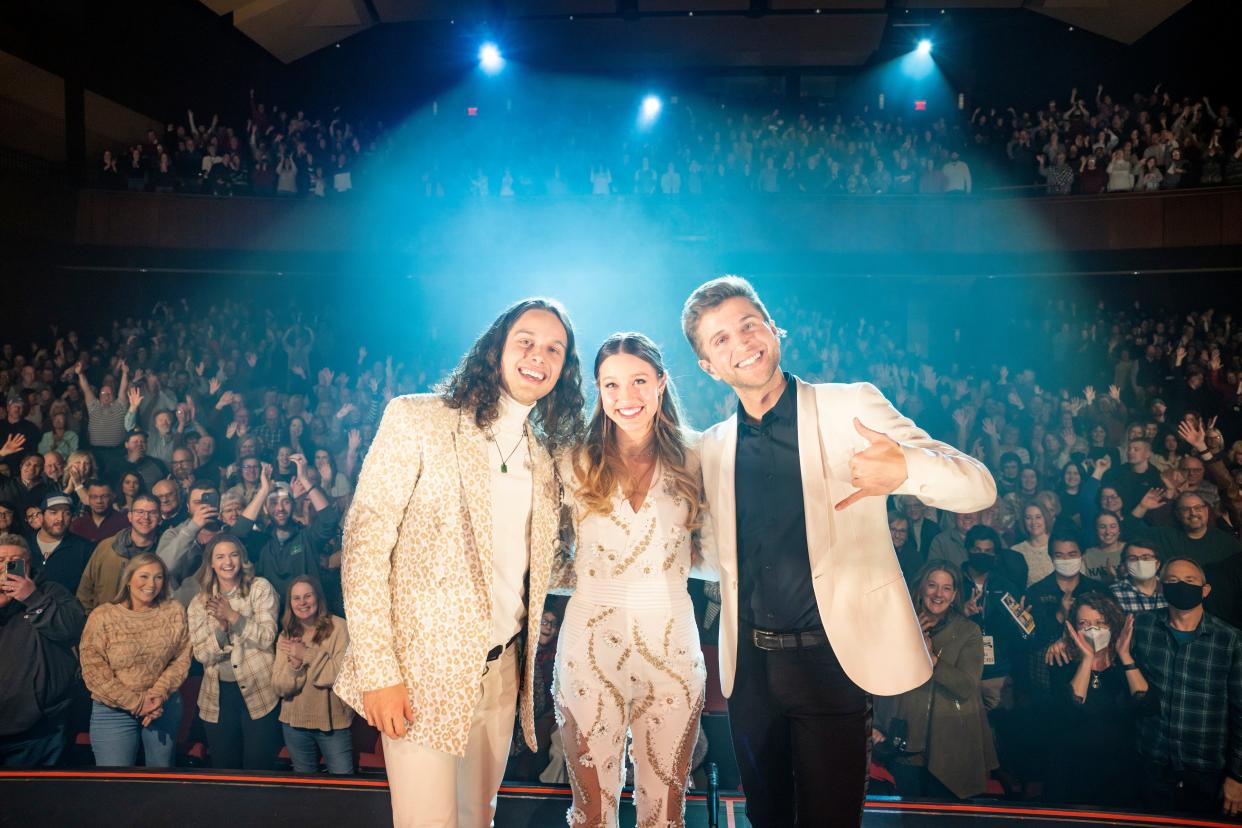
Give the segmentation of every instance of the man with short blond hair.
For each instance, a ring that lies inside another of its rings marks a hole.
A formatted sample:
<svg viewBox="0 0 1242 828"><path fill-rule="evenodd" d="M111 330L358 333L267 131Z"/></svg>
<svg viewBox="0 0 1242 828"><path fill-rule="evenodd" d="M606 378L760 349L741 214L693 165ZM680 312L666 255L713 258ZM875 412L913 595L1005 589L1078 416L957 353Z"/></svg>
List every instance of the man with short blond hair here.
<svg viewBox="0 0 1242 828"><path fill-rule="evenodd" d="M896 696L926 683L937 657L929 652L892 544L885 505L888 494L913 495L931 507L975 514L996 502L996 485L983 463L931 437L898 412L871 384L809 384L781 370L781 340L784 335L748 281L728 275L703 284L684 302L682 328L705 374L728 384L739 398L735 415L703 432L701 447L703 486L718 556L722 602L719 651L721 686L726 697L750 823L757 828L805 828L812 825L858 826L861 821L872 727L871 693Z"/></svg>

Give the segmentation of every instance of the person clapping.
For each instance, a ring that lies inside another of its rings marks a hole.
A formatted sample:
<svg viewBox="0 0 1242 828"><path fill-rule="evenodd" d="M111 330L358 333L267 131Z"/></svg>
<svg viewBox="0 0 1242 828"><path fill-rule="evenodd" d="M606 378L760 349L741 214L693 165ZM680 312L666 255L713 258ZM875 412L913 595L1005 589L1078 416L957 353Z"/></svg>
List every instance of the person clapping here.
<svg viewBox="0 0 1242 828"><path fill-rule="evenodd" d="M282 700L279 714L285 741L294 770L300 773L316 773L321 751L330 774L350 774L354 771L350 728L355 714L331 690L348 642L345 620L329 612L318 582L306 575L293 578L286 595L285 606L272 675L272 687Z"/></svg>
<svg viewBox="0 0 1242 828"><path fill-rule="evenodd" d="M97 766L134 766L141 743L146 766L170 767L174 764L176 740L181 720L181 698L178 690L188 674L191 650L185 611L179 603L172 600L166 565L152 552L136 554L125 566L120 590L111 602L97 607L89 616L80 645L82 677L93 699L90 724L91 745Z"/></svg>

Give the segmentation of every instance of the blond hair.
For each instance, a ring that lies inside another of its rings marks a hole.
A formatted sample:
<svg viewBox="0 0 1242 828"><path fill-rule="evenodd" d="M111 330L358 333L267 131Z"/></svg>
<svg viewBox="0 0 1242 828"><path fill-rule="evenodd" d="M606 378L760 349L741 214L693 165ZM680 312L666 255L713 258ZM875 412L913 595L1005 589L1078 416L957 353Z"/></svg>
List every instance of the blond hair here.
<svg viewBox="0 0 1242 828"><path fill-rule="evenodd" d="M732 298L740 297L750 302L762 315L766 322L772 322L771 316L752 285L744 278L734 275L726 275L702 284L692 292L684 304L681 316L681 322L684 335L700 360L707 358L698 340L697 329L703 315Z"/></svg>
<svg viewBox="0 0 1242 828"><path fill-rule="evenodd" d="M145 552L136 555L127 561L120 578L120 588L110 603L117 604L124 604L132 608L130 581L134 573L143 566L154 564L159 565L161 573L164 579L162 589L153 603L155 606L172 597L171 586L167 566L163 560L153 553Z"/></svg>

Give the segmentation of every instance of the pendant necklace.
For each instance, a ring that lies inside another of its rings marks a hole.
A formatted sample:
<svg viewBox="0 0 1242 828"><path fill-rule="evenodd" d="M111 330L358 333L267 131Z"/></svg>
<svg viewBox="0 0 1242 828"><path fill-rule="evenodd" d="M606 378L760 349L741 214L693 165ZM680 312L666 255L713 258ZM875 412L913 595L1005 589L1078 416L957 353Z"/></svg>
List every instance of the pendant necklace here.
<svg viewBox="0 0 1242 828"><path fill-rule="evenodd" d="M526 439L525 431L521 436L518 441L511 450L507 454L503 454L498 442L493 431L489 427L488 432L491 442L496 446L498 455L501 459L500 471L504 474L508 472L507 462Z"/></svg>

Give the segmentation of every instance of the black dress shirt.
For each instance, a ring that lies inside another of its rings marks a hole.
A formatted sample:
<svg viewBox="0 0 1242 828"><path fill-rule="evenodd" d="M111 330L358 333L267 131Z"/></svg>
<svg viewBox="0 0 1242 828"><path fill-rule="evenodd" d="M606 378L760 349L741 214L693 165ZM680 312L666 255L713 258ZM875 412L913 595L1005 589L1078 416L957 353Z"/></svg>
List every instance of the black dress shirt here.
<svg viewBox="0 0 1242 828"><path fill-rule="evenodd" d="M822 627L814 592L807 542L798 439L796 380L786 373L786 388L774 407L757 424L750 420L739 402L735 476L737 547L740 577L739 607L743 623L768 631L793 632Z"/></svg>

